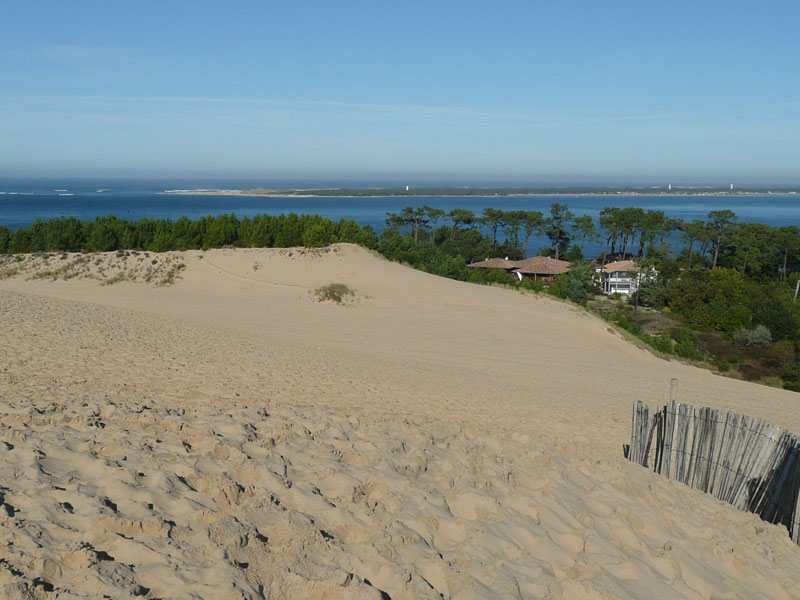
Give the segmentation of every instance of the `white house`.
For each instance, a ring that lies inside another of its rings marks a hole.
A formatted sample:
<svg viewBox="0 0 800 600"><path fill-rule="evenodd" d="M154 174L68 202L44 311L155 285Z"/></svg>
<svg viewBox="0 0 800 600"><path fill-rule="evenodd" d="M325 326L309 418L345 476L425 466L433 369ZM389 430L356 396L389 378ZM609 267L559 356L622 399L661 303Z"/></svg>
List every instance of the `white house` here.
<svg viewBox="0 0 800 600"><path fill-rule="evenodd" d="M631 260L625 260L609 263L602 267L601 277L601 281L604 293L611 295L617 293L625 295L632 295L638 288L641 282L644 278L653 279L657 274L654 269L645 271L639 267Z"/></svg>

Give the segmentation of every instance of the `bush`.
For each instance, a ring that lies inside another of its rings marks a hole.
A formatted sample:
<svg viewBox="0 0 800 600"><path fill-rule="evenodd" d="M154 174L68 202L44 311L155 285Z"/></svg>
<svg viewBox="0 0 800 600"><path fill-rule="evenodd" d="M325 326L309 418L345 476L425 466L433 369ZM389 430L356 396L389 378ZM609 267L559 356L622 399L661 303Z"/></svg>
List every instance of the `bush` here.
<svg viewBox="0 0 800 600"><path fill-rule="evenodd" d="M733 334L734 340L736 344L745 347L760 346L764 347L769 345L772 340L771 334L769 329L762 325L758 325L752 329L747 329L743 327L738 330Z"/></svg>
<svg viewBox="0 0 800 600"><path fill-rule="evenodd" d="M467 277L467 281L471 283L480 284L486 283L486 278L485 269L473 268L469 269L469 273Z"/></svg>
<svg viewBox="0 0 800 600"><path fill-rule="evenodd" d="M562 275L558 275L550 285L548 291L552 295L562 299L566 299L570 290L570 285L568 276L563 274Z"/></svg>
<svg viewBox="0 0 800 600"><path fill-rule="evenodd" d="M738 370L746 380L755 381L760 379L767 375L766 370L759 364L751 362L745 362L747 363L742 363L738 366Z"/></svg>
<svg viewBox="0 0 800 600"><path fill-rule="evenodd" d="M657 350L665 354L673 354L673 349L672 340L668 333L664 333L658 336L651 336L651 345Z"/></svg>
<svg viewBox="0 0 800 600"><path fill-rule="evenodd" d="M345 303L353 297L355 296L355 292L346 285L341 283L332 283L315 289L315 295L320 302L329 301L341 304Z"/></svg>
<svg viewBox="0 0 800 600"><path fill-rule="evenodd" d="M727 372L729 371L731 367L730 363L727 360L723 359L721 360L720 360L717 366L720 372Z"/></svg>
<svg viewBox="0 0 800 600"><path fill-rule="evenodd" d="M641 336L643 333L643 329L642 325L637 322L630 320L624 316L620 316L617 321L617 324L622 328L637 336Z"/></svg>
<svg viewBox="0 0 800 600"><path fill-rule="evenodd" d="M697 340L697 336L693 332L688 329L684 327L677 332L675 339L677 344L693 346Z"/></svg>
<svg viewBox="0 0 800 600"><path fill-rule="evenodd" d="M685 328L680 330L676 336L676 343L674 351L679 357L697 361L701 361L705 358L703 354L696 346L697 340L697 336L689 330Z"/></svg>
<svg viewBox="0 0 800 600"><path fill-rule="evenodd" d="M793 363L785 367L780 374L781 378L787 381L800 381L800 364L794 361Z"/></svg>
<svg viewBox="0 0 800 600"><path fill-rule="evenodd" d="M569 283L568 296L571 301L580 304L585 305L588 295L585 284L581 281L577 279L569 278L568 283Z"/></svg>
<svg viewBox="0 0 800 600"><path fill-rule="evenodd" d="M538 280L535 281L527 278L521 281L520 288L539 293L544 291L545 287L543 282Z"/></svg>
<svg viewBox="0 0 800 600"><path fill-rule="evenodd" d="M508 273L508 272L502 269L489 269L485 276L484 282L489 283L496 283L504 285L508 285L513 284L515 280Z"/></svg>
<svg viewBox="0 0 800 600"><path fill-rule="evenodd" d="M795 356L794 345L790 342L786 340L781 340L770 345L764 356L763 361L765 365L779 372L785 371L795 363Z"/></svg>
<svg viewBox="0 0 800 600"><path fill-rule="evenodd" d="M790 381L784 383L783 387L787 390L796 392L800 392L800 381Z"/></svg>
<svg viewBox="0 0 800 600"><path fill-rule="evenodd" d="M697 361L701 361L705 358L702 352L693 346L684 345L676 344L675 348L675 352L679 357Z"/></svg>

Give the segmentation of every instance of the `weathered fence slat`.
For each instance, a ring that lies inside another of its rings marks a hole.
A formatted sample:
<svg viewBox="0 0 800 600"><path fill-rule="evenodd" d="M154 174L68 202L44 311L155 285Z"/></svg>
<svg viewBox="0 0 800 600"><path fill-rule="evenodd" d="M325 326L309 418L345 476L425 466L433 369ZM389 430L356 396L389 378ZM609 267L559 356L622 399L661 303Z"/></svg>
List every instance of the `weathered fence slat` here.
<svg viewBox="0 0 800 600"><path fill-rule="evenodd" d="M731 473L729 479L729 484L727 493L723 500L732 504L732 500L738 489L738 485L741 478L741 472L747 452L749 446L751 442L753 431L751 427L751 419L744 415L740 420L737 444L735 448L731 463Z"/></svg>
<svg viewBox="0 0 800 600"><path fill-rule="evenodd" d="M678 448L679 452L677 468L675 479L684 483L687 459L686 448L689 435L689 425L688 406L679 404L678 407Z"/></svg>
<svg viewBox="0 0 800 600"><path fill-rule="evenodd" d="M731 413L728 435L728 441L726 450L722 464L723 468L719 492L716 497L721 500L725 500L729 491L730 483L733 474L732 470L737 450L736 449L740 443L740 415Z"/></svg>
<svg viewBox="0 0 800 600"><path fill-rule="evenodd" d="M664 450L664 458L660 470L660 474L670 477L673 468L675 424L675 411L676 409L674 400L670 400L669 404L664 407L665 421Z"/></svg>
<svg viewBox="0 0 800 600"><path fill-rule="evenodd" d="M635 462L635 437L637 429L636 428L636 404L634 404L633 407L631 422L631 437L630 444L628 450L628 460Z"/></svg>
<svg viewBox="0 0 800 600"><path fill-rule="evenodd" d="M718 418L716 439L718 440L718 449L715 455L713 470L712 480L710 485L709 492L716 497L719 497L719 492L722 476L725 468L722 464L727 446L729 445L728 430L730 419L730 413L723 411L723 415Z"/></svg>

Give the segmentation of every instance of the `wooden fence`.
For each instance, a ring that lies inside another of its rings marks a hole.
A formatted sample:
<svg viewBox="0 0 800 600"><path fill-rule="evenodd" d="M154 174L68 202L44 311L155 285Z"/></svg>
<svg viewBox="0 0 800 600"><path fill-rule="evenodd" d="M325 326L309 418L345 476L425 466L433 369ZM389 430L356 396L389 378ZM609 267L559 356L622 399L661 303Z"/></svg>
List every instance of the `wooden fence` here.
<svg viewBox="0 0 800 600"><path fill-rule="evenodd" d="M753 512L766 521L785 525L794 541L800 544L800 438L764 420L710 408L700 408L677 402L677 380L672 379L669 403L654 412L640 401L633 405L631 443L623 447L626 458L660 474L711 494L741 510Z"/></svg>

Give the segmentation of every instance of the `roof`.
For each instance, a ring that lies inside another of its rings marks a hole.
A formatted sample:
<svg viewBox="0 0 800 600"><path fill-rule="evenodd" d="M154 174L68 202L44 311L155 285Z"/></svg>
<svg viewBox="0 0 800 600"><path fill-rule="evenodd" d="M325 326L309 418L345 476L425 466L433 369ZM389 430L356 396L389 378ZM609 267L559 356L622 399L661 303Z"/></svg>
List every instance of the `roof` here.
<svg viewBox="0 0 800 600"><path fill-rule="evenodd" d="M637 272L641 270L633 261L629 260L624 260L610 263L605 265L604 271L608 273L619 272L624 272L628 271Z"/></svg>
<svg viewBox="0 0 800 600"><path fill-rule="evenodd" d="M568 261L558 260L548 257L540 256L536 256L520 261L515 261L515 271L524 274L530 274L555 275L569 272L570 264Z"/></svg>
<svg viewBox="0 0 800 600"><path fill-rule="evenodd" d="M468 267L473 268L493 268L509 270L516 267L518 263L502 258L488 258L485 260L469 264Z"/></svg>

